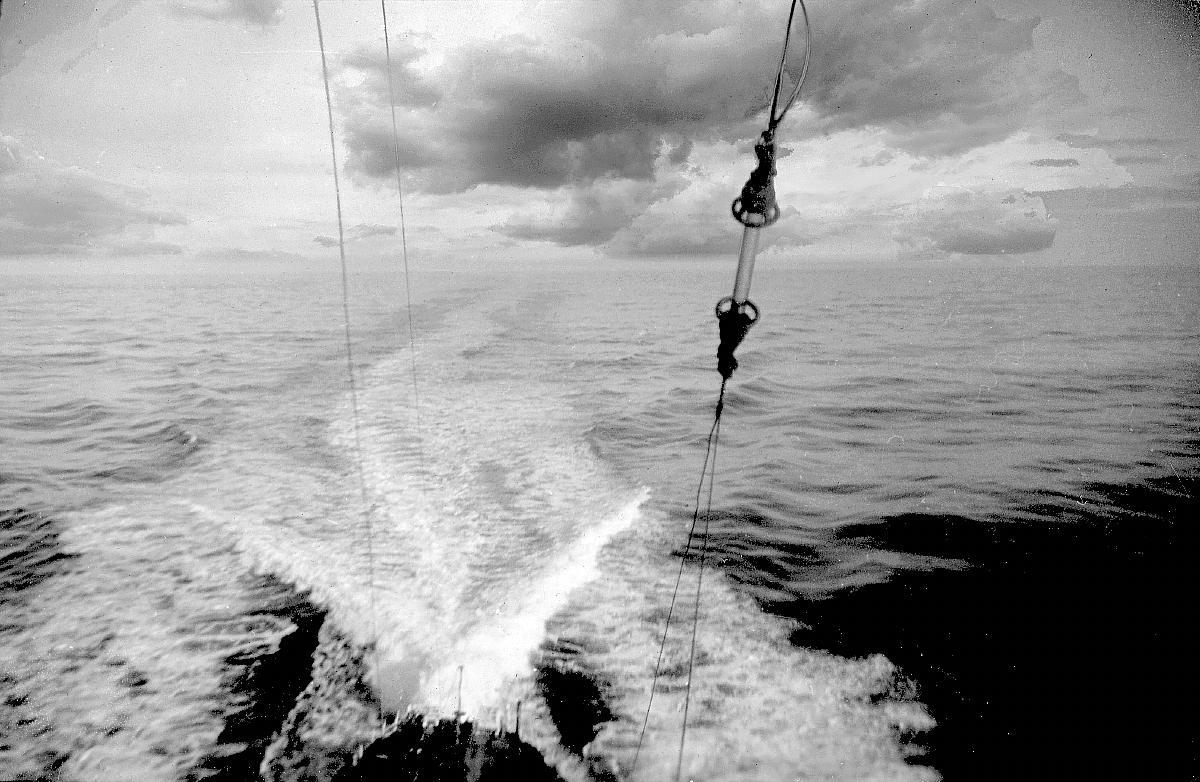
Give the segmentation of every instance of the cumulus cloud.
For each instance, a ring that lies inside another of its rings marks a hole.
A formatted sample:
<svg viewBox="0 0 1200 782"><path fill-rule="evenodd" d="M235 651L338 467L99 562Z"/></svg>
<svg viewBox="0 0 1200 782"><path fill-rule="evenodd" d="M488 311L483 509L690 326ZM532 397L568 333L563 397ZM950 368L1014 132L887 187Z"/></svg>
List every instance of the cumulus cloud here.
<svg viewBox="0 0 1200 782"><path fill-rule="evenodd" d="M389 42L391 69L389 86L388 60L382 44L370 46L360 46L352 50L340 60L341 68L357 71L363 75L362 82L356 87L352 96L360 96L362 100L371 105L386 105L394 95L397 106L404 108L431 107L443 96L444 90L436 80L425 77L418 67L418 62L427 52L411 38L398 38Z"/></svg>
<svg viewBox="0 0 1200 782"><path fill-rule="evenodd" d="M593 245L603 244L645 208L651 187L648 183L619 179L610 179L588 187L576 188L565 194L564 208L541 214L528 214L512 218L498 229L511 238L552 242L564 246Z"/></svg>
<svg viewBox="0 0 1200 782"><path fill-rule="evenodd" d="M829 130L873 126L888 130L894 146L916 153L934 155L953 154L1006 137L1033 117L1042 119L1084 99L1076 79L1060 70L1039 67L1033 56L1033 33L1039 19L1007 19L982 3L963 3L958 0L918 0L902 3L879 3L874 0L856 0L820 6L822 20L807 95L820 127Z"/></svg>
<svg viewBox="0 0 1200 782"><path fill-rule="evenodd" d="M688 10L679 4L620 3L567 10L546 39L513 36L482 44L468 44L452 52L435 74L411 67L418 50L402 48L396 71L397 103L402 113L401 166L416 174L421 188L435 192L458 192L483 183L542 188L584 184L612 178L643 180L652 179L660 145L666 140L685 158L688 139L739 126L765 104L760 86L769 76L773 55L762 36L746 36L747 30L769 21L761 8L735 9L727 2ZM346 126L351 168L380 178L394 172L395 158L383 91L376 87L374 104L352 114ZM382 82L381 51L361 50L342 65L367 75L370 85Z"/></svg>
<svg viewBox="0 0 1200 782"><path fill-rule="evenodd" d="M696 176L678 179L683 185L680 189L650 203L624 227L613 235L608 247L621 254L646 256L733 254L737 252L741 231L728 215L733 194L732 182L723 177ZM773 228L771 238L780 236Z"/></svg>
<svg viewBox="0 0 1200 782"><path fill-rule="evenodd" d="M516 36L460 46L433 72L415 67L422 53L415 45L397 43L393 63L396 99L408 131L401 141L402 166L419 172L422 187L441 192L461 191L483 183L549 188L610 178L649 179L661 141L749 137L761 122L748 122L765 109L781 36L778 7L764 3L650 4L629 1L566 11L549 37ZM889 129L896 146L925 154L951 154L1005 137L1034 113L1082 99L1076 82L1064 73L1036 68L1030 56L1037 19L1008 20L982 5L940 0L880 4L874 0L814 4L812 13L819 30L808 87L803 95L814 120L805 133L874 126ZM361 105L346 125L351 167L376 177L395 169L381 47L357 50L341 66L367 75L371 106ZM789 71L799 69L800 56L789 62Z"/></svg>
<svg viewBox="0 0 1200 782"><path fill-rule="evenodd" d="M268 27L276 25L283 17L283 0L177 0L173 5L176 11L184 15L198 17L215 21L229 21L249 24L260 27Z"/></svg>
<svg viewBox="0 0 1200 782"><path fill-rule="evenodd" d="M623 0L602 5L541 7L541 26L524 34L463 43L431 57L419 39L398 37L392 47L392 76L400 139L393 140L383 45L355 49L337 63L348 167L359 178L384 183L400 169L416 191L451 195L486 184L555 194L559 201L507 216L496 229L508 237L570 245L602 245L625 252L657 252L666 245L685 251L728 247L728 225L717 236L711 217L725 213L731 195L725 182L718 212L673 213L669 229L658 216L669 198L672 209L710 207L709 198L676 198L697 175L691 153L699 143L744 143L762 128L785 21L778 4L765 2L657 3ZM887 148L859 161L861 168L886 167L899 152L925 158L956 155L1002 140L1026 125L1083 99L1074 77L1038 65L1032 48L1037 19L1005 19L985 5L948 0L879 3L875 0L814 1L810 9L817 33L809 81L785 133L794 140L859 129L878 134ZM795 77L804 52L798 23L788 75ZM806 242L807 228L787 240ZM638 225L654 227L650 234L636 235Z"/></svg>
<svg viewBox="0 0 1200 782"><path fill-rule="evenodd" d="M688 184L685 177L665 172L653 179L639 179L611 177L589 183L562 188L549 198L540 200L532 211L512 218L499 227L500 232L511 238L546 241L564 246L601 245L608 243L640 216L681 192ZM666 148L659 155L660 168L671 168L672 149ZM621 243L624 249L629 249L627 241Z"/></svg>
<svg viewBox="0 0 1200 782"><path fill-rule="evenodd" d="M898 240L914 254L944 255L948 254L981 255L1020 254L1046 249L1053 245L1058 221L1050 215L1041 197L1024 192L992 193L960 188L943 188L930 193L920 202L909 207L909 217Z"/></svg>
<svg viewBox="0 0 1200 782"><path fill-rule="evenodd" d="M1031 161L1030 165L1036 167L1055 167L1059 168L1070 167L1075 167L1079 166L1079 160L1072 158L1042 158Z"/></svg>
<svg viewBox="0 0 1200 782"><path fill-rule="evenodd" d="M157 227L185 224L183 216L154 208L146 192L102 179L79 169L61 166L39 155L28 152L12 137L0 136L0 255L79 254L102 248L132 246L149 240L145 237Z"/></svg>

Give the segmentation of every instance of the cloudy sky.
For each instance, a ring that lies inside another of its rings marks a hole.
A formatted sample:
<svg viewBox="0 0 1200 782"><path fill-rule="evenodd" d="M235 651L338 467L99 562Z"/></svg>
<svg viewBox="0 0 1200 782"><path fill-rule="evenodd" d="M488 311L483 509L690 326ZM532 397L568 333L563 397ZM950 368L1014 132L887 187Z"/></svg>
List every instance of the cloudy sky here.
<svg viewBox="0 0 1200 782"><path fill-rule="evenodd" d="M399 147L393 143L379 1L326 0L320 4L330 65L350 259L367 263L398 249L397 168L404 186L407 233L414 257L440 260L556 257L592 259L735 254L740 231L727 208L754 164L750 144L761 128L787 13L787 0L500 2L387 2ZM790 257L914 260L1004 255L1055 262L1196 261L1200 248L1200 0L811 0L814 62L800 101L781 127L778 190L785 217L768 232L769 253ZM0 259L145 257L175 264L227 259L314 263L330 257L336 231L326 110L312 4L301 0L101 0L87 3L3 0L0 9Z"/></svg>

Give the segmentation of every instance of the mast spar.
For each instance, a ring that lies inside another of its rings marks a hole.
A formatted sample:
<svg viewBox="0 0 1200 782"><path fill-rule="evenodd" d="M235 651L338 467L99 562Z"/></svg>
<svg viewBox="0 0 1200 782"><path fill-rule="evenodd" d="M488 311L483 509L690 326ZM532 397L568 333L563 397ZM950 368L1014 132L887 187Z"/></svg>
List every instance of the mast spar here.
<svg viewBox="0 0 1200 782"><path fill-rule="evenodd" d="M774 187L775 167L775 130L797 98L808 71L811 48L811 29L803 0L792 0L782 52L776 78L768 126L759 136L754 148L758 162L739 195L732 203L731 210L734 217L744 228L732 295L721 299L715 307L719 327L718 370L725 382L739 365L733 353L759 318L759 309L748 297L761 230L777 221L780 214ZM794 88L781 107L780 97L790 41L791 28L798 4L805 23L805 50L803 66Z"/></svg>

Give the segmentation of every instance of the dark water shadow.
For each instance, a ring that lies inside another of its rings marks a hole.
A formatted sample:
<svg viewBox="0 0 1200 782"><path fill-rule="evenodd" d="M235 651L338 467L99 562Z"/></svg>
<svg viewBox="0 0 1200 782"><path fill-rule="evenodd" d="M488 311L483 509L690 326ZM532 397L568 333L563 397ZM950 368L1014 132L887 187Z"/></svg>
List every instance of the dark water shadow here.
<svg viewBox="0 0 1200 782"><path fill-rule="evenodd" d="M925 737L925 754L913 760L936 767L947 780L1008 779L1196 779L1198 746L1191 713L1198 704L1191 625L1196 615L1195 568L1200 481L1174 478L1133 486L1089 486L1089 494L1106 498L1103 507L1077 505L1064 500L1031 502L1022 512L1023 521L982 520L948 515L906 514L838 528L826 545L797 547L789 554L801 575L818 584L835 584L846 553L861 552L872 558L913 563L911 567L891 567L885 578L768 603L766 610L798 620L804 626L793 634L793 643L854 658L882 651L912 680L939 725ZM733 565L731 575L747 579L753 568ZM951 567L936 566L938 560L957 563Z"/></svg>
<svg viewBox="0 0 1200 782"><path fill-rule="evenodd" d="M189 775L189 779L202 779L214 782L261 782L260 767L267 749L312 678L313 655L318 643L318 635L326 616L325 612L309 600L308 595L296 592L287 585L269 577L263 577L261 587L269 596L262 607L249 616L270 616L287 619L295 628L283 636L275 648L254 647L230 656L224 662L223 689L229 702L225 709L224 726L217 738L216 746Z"/></svg>

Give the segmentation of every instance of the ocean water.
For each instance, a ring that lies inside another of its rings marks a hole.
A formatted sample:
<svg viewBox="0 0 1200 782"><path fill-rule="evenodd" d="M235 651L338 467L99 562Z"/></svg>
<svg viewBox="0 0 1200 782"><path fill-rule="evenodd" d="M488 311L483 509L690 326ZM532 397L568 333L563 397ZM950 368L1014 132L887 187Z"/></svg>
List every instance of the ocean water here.
<svg viewBox="0 0 1200 782"><path fill-rule="evenodd" d="M731 284L733 262L679 261L587 267L554 263L416 267L412 349L396 270L353 270L350 293L355 388L349 386L337 271L278 266L7 264L0 278L0 779L79 780L304 779L331 775L370 734L373 709L513 724L519 701L522 735L564 779L671 780L676 769L699 558L683 553L718 385L712 305ZM681 771L693 780L1194 779L1197 750L1191 723L1179 710L1197 700L1191 662L1200 420L1200 273L1195 266L1096 268L1031 267L1015 263L824 267L795 260L761 263L754 289L763 317L742 346L722 421L697 626L697 654ZM677 574L683 575L652 708L646 706Z"/></svg>

